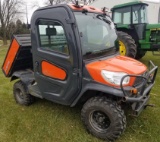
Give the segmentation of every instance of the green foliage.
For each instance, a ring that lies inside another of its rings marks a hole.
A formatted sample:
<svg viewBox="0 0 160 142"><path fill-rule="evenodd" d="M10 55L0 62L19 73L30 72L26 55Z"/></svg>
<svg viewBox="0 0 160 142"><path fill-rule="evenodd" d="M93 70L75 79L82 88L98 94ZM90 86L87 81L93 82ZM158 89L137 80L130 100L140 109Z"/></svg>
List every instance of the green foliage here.
<svg viewBox="0 0 160 142"><path fill-rule="evenodd" d="M28 107L21 106L15 103L13 96L12 90L13 82L10 82L8 78L5 78L2 72L0 72L0 142L103 142L98 139L87 133L84 127L81 122L80 115L80 107L72 108L60 105L44 100L38 100L32 106ZM160 71L159 71L156 79L156 83L151 93L151 99L150 103L157 105L153 108L148 108L142 112L142 113L137 119L127 114L127 128L125 132L116 142L160 142L160 114L160 88ZM152 56L152 53L147 53L145 57L141 61L146 64L148 63L148 60L152 60L156 65L160 66L159 56ZM7 53L6 47L0 47L0 66L2 65L6 51Z"/></svg>
<svg viewBox="0 0 160 142"><path fill-rule="evenodd" d="M24 23L22 23L22 21L18 19L15 23L13 22L11 22L8 26L7 34L7 38L8 40L11 39L13 34L29 34L30 33L29 29L28 29L26 24ZM3 35L2 30L2 29L1 27L0 30L0 40Z"/></svg>
<svg viewBox="0 0 160 142"><path fill-rule="evenodd" d="M16 22L16 26L14 34L28 34L29 33L29 29L27 29L27 25L24 23L23 23L18 19Z"/></svg>
<svg viewBox="0 0 160 142"><path fill-rule="evenodd" d="M24 4L23 0L0 0L0 19L1 31L2 35L0 35L3 40L3 44L6 45L7 45L7 33L9 30L9 25L13 22L15 21L16 16L20 15L20 13L22 14L21 10L22 11L23 11L22 8Z"/></svg>

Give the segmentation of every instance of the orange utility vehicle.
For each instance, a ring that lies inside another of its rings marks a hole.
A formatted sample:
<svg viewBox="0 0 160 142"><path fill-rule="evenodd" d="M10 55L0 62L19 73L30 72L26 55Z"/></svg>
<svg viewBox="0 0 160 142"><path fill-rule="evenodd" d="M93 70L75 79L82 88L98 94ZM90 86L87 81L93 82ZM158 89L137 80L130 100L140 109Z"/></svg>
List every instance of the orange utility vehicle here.
<svg viewBox="0 0 160 142"><path fill-rule="evenodd" d="M128 57L118 55L118 43L117 36L114 25L109 16L105 12L89 6L82 6L77 3L72 5L57 5L38 9L33 14L31 22L31 35L14 35L9 49L3 64L2 69L6 77L10 77L12 81L17 79L18 80L13 87L13 92L16 102L23 105L29 105L33 103L36 97L43 98L60 104L67 105L72 107L79 103L83 104L81 115L82 121L90 133L102 139L110 140L114 140L120 136L126 127L126 117L122 108L121 107L122 104L128 104L132 107L133 115L139 115L142 110L147 107L150 96L149 94L153 86L157 71L157 67L150 60L151 70L148 70L146 66L140 62Z"/></svg>

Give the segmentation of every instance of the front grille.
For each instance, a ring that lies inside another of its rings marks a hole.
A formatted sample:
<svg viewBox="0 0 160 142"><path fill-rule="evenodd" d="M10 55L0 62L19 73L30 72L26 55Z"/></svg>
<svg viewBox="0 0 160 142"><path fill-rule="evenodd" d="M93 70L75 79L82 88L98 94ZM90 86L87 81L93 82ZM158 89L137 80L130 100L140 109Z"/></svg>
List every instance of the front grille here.
<svg viewBox="0 0 160 142"><path fill-rule="evenodd" d="M134 86L137 86L141 84L145 81L145 79L141 77L136 77L134 84ZM141 75L140 76L146 77L147 76L147 72L146 72Z"/></svg>
<svg viewBox="0 0 160 142"><path fill-rule="evenodd" d="M151 42L160 42L160 30L158 29L154 29L156 30L151 30L150 41Z"/></svg>

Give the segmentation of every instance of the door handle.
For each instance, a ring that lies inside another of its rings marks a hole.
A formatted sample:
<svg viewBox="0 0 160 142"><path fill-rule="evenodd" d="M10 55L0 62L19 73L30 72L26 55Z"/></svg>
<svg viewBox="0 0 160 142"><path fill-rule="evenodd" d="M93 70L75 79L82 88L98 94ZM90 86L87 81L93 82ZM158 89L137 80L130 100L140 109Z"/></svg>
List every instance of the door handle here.
<svg viewBox="0 0 160 142"><path fill-rule="evenodd" d="M73 70L73 74L75 74L81 77L82 75L81 74L81 70L77 68L74 68Z"/></svg>
<svg viewBox="0 0 160 142"><path fill-rule="evenodd" d="M38 72L39 64L39 62L37 61L35 61L35 66L34 64L35 68L35 72Z"/></svg>

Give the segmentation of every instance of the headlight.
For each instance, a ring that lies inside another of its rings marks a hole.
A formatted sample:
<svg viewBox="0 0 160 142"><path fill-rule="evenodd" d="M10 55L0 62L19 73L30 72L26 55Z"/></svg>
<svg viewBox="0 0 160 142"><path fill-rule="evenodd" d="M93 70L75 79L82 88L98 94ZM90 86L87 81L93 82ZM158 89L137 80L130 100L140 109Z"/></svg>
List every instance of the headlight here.
<svg viewBox="0 0 160 142"><path fill-rule="evenodd" d="M128 75L126 73L120 72L114 72L103 70L102 69L101 74L104 80L108 82L113 84L120 85L121 80L123 76ZM126 77L123 81L123 83L121 84L125 85L129 84L130 78L131 77Z"/></svg>

